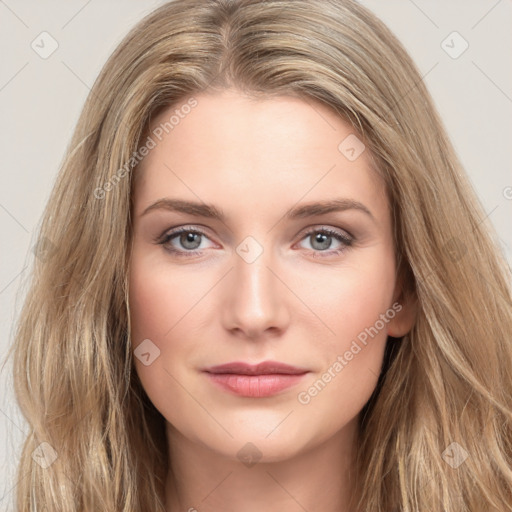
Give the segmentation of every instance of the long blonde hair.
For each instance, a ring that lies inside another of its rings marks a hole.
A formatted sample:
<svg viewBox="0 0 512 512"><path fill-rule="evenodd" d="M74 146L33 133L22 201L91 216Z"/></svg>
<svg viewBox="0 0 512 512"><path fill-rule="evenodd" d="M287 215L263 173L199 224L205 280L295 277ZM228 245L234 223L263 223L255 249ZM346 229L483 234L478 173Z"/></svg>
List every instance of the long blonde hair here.
<svg viewBox="0 0 512 512"><path fill-rule="evenodd" d="M181 104L202 91L232 87L258 98L285 95L320 101L348 121L367 143L380 173L385 177L393 215L397 252L407 294L417 302L418 312L414 327L406 338L388 340L385 363L375 392L361 414L356 487L358 510L376 512L411 512L512 511L512 301L507 267L480 205L465 176L418 71L398 40L371 12L352 0L177 0L159 7L132 29L104 66L85 104L42 219L38 242L45 248L35 261L30 286L17 326L14 346L14 381L17 400L30 429L21 454L17 492L17 511L164 511L164 481L168 467L163 418L148 399L134 371L130 337L127 276L131 242L131 197L139 147L143 144L151 119L168 106ZM35 463L34 450L48 463Z"/></svg>

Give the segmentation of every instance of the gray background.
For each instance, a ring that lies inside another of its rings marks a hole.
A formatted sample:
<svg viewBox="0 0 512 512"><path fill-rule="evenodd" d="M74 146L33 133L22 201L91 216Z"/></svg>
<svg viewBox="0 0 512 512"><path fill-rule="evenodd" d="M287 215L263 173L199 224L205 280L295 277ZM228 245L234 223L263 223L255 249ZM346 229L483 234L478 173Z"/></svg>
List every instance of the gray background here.
<svg viewBox="0 0 512 512"><path fill-rule="evenodd" d="M2 61L0 68L0 152L1 158L0 189L0 228L2 240L0 275L0 363L4 361L7 349L12 341L13 325L23 301L23 278L29 273L37 227L73 129L90 88L106 59L130 28L141 18L163 2L126 0L56 0L50 1L0 0L0 37ZM510 153L512 117L512 39L509 34L512 23L512 2L508 0L453 0L449 1L403 0L365 0L360 3L369 7L394 31L415 60L441 114L447 130L491 221L496 228L504 254L512 263L512 178ZM19 452L27 427L16 406L12 391L10 359L0 374L0 511L14 510L15 471ZM30 45L37 44L43 31L47 31L58 43L58 49L45 60ZM470 46L459 57L453 58L463 47L465 39ZM455 30L462 38L450 36Z"/></svg>

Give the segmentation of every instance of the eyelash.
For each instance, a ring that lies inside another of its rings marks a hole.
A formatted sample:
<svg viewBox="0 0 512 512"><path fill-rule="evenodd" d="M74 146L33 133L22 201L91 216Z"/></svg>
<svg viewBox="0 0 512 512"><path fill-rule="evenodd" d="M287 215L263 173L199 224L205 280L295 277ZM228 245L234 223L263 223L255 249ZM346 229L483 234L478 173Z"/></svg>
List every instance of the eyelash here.
<svg viewBox="0 0 512 512"><path fill-rule="evenodd" d="M353 236L348 236L329 228L321 227L323 228L313 228L303 234L301 241L314 234L320 233L334 238L344 245L342 248L333 250L311 250L313 253L313 257L330 257L339 255L345 251L353 244L354 240ZM176 229L170 232L166 232L156 240L156 243L163 246L165 250L178 257L188 257L201 256L202 250L179 250L172 248L168 245L171 240L183 233L194 233L208 238L208 235L204 232L195 228L185 226Z"/></svg>

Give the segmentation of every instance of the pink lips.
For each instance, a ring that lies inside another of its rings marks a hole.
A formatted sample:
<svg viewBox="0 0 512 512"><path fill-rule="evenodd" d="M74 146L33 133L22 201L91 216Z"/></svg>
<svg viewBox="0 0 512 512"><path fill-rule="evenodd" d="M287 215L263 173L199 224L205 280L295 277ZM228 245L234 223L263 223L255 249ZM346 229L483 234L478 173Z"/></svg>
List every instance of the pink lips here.
<svg viewBox="0 0 512 512"><path fill-rule="evenodd" d="M235 362L211 367L204 370L207 376L216 384L226 390L241 396L258 398L270 396L275 394L298 383L308 371L304 369L295 367L274 361L266 361L256 365L252 365L241 362Z"/></svg>

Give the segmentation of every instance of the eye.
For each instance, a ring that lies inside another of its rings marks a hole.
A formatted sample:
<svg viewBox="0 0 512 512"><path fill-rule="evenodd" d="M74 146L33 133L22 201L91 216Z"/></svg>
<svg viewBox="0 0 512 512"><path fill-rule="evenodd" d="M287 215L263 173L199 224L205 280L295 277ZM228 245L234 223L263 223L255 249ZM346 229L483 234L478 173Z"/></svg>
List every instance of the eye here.
<svg viewBox="0 0 512 512"><path fill-rule="evenodd" d="M201 247L203 239L207 239L207 235L199 229L185 226L166 233L155 242L165 247L164 248L177 256L192 256L201 254L206 247Z"/></svg>
<svg viewBox="0 0 512 512"><path fill-rule="evenodd" d="M355 238L343 232L324 227L320 228L315 228L306 232L301 240L309 240L312 248L314 257L323 257L339 255L353 244ZM333 238L339 244L337 249L327 250L330 249L333 243Z"/></svg>
<svg viewBox="0 0 512 512"><path fill-rule="evenodd" d="M165 250L179 257L191 257L201 255L203 250L209 247L201 247L204 240L209 240L206 234L202 231L194 227L183 226L165 233L154 242L163 246ZM340 254L351 246L355 239L344 232L325 227L311 229L303 234L301 241L305 240L309 240L312 248L313 257L324 257L335 256ZM337 242L338 248L329 250L333 244L333 239Z"/></svg>

